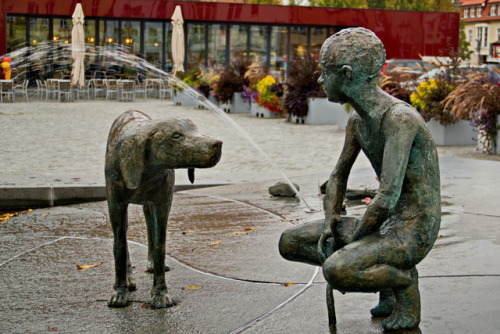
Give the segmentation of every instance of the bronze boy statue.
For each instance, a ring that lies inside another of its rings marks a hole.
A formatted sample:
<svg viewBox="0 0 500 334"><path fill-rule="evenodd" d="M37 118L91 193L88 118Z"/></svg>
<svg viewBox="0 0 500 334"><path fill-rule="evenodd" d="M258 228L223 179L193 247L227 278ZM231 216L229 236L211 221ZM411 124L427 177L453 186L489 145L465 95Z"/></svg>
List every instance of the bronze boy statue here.
<svg viewBox="0 0 500 334"><path fill-rule="evenodd" d="M438 158L435 146L424 121L417 111L409 105L387 94L376 85L385 57L385 50L381 41L370 31L363 28L352 28L340 31L326 40L320 51L320 61L322 72L319 82L323 85L330 101L351 104L354 108L347 125L345 143L337 164L328 181L324 200L325 220L294 227L284 232L280 241L280 252L286 259L322 266L325 278L330 286L343 292L380 292L380 303L370 311L374 317L387 317L383 322L384 329L405 329L416 328L420 321L420 294L418 288L418 274L415 266L428 254L436 239L440 225L440 183ZM350 170L361 150L369 159L380 182L378 193L359 220L340 216Z"/></svg>

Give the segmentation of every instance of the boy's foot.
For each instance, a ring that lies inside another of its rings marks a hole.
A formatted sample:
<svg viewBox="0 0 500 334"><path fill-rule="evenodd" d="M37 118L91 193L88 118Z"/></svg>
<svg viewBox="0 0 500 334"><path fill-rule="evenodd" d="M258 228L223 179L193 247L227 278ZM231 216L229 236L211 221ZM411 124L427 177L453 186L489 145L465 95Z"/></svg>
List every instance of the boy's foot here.
<svg viewBox="0 0 500 334"><path fill-rule="evenodd" d="M380 291L379 296L379 304L370 310L372 317L387 317L391 315L394 309L396 302L395 297L391 289L385 289Z"/></svg>
<svg viewBox="0 0 500 334"><path fill-rule="evenodd" d="M413 282L408 288L400 289L393 289L394 292L396 303L394 310L390 316L382 322L383 327L387 330L410 329L418 327L420 320L420 295L418 287L418 273L415 267L411 270L411 274Z"/></svg>

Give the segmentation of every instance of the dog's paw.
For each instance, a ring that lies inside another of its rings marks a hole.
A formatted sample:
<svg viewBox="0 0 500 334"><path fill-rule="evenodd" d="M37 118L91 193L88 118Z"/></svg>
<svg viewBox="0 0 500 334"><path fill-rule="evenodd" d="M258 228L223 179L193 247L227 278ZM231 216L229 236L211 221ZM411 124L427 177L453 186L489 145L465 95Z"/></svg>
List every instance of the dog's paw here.
<svg viewBox="0 0 500 334"><path fill-rule="evenodd" d="M127 278L127 285L128 291L136 291L137 289L136 283L134 278L132 276L128 275Z"/></svg>
<svg viewBox="0 0 500 334"><path fill-rule="evenodd" d="M154 295L153 296L151 302L151 308L154 309L167 308L175 305L175 303L168 294L167 292L160 292Z"/></svg>
<svg viewBox="0 0 500 334"><path fill-rule="evenodd" d="M108 302L108 307L110 307L119 308L128 306L130 303L129 298L129 294L128 289L119 289L113 294L111 298Z"/></svg>

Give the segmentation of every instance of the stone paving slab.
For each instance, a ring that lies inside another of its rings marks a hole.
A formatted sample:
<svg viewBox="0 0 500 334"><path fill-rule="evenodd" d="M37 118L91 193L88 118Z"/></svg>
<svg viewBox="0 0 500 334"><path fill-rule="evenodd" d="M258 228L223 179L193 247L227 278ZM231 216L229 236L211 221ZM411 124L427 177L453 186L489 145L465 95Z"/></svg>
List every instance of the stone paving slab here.
<svg viewBox="0 0 500 334"><path fill-rule="evenodd" d="M37 333L57 330L61 332L138 333L148 332L185 333L328 333L326 313L324 278L314 267L285 261L277 253L277 241L282 231L289 226L316 219L322 213L305 213L305 204L295 199L274 199L267 194L267 188L274 180L251 183L185 191L175 193L167 241L168 263L173 269L167 276L170 292L179 305L166 310L152 310L148 308L151 277L143 271L146 265L146 234L141 207L133 205L129 210L131 254L139 290L132 294L134 302L130 307L119 310L110 309L105 305L112 291L113 277L112 241L105 202L99 202L40 209L21 214L0 225L0 333ZM441 165L443 185L443 218L441 232L435 247L419 266L424 318L419 329L405 333L494 333L498 328L500 272L498 230L500 210L496 205L487 206L483 201L494 196L500 186L495 162L443 158ZM336 294L338 323L337 333L383 333L379 319L371 319L368 311L376 302L376 294ZM321 202L316 188L328 173L294 176L293 181L298 182L306 199L318 210ZM370 187L376 182L368 169L353 170L352 187ZM364 208L364 203L348 205L348 214L360 215ZM76 270L76 264L104 263L86 270ZM464 170L473 170L476 181L464 177ZM201 286L196 290L182 290L188 286ZM209 246L213 241L223 241L219 245ZM290 286L281 285L290 282L298 283ZM246 227L255 228L244 233Z"/></svg>

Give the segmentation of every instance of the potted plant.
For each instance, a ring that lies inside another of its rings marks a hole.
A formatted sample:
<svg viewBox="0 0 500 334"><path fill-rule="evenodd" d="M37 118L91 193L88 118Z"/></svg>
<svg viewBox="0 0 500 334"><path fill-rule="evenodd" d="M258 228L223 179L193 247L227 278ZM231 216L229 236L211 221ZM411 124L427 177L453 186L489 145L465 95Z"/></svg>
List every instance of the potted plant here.
<svg viewBox="0 0 500 334"><path fill-rule="evenodd" d="M282 116L283 109L281 103L280 95L282 95L282 85L281 87L271 75L267 75L257 83L256 88L257 93L255 100L255 102L252 106L252 114L258 117L269 118L277 118Z"/></svg>
<svg viewBox="0 0 500 334"><path fill-rule="evenodd" d="M426 122L434 140L437 145L473 145L475 133L472 126L469 123L465 115L458 116L451 113L448 107L442 103L449 94L455 89L455 85L444 77L437 77L439 78L430 79L419 84L415 92L410 95L410 99L412 104L421 114Z"/></svg>
<svg viewBox="0 0 500 334"><path fill-rule="evenodd" d="M215 97L221 103L221 108L227 112L231 112L231 111L239 113L249 112L249 105L245 106L241 97L243 91L249 84L248 80L245 77L245 72L250 63L249 61L242 59L237 59L221 72L218 82L214 88Z"/></svg>
<svg viewBox="0 0 500 334"><path fill-rule="evenodd" d="M175 104L180 105L190 106L194 106L198 105L198 100L195 98L193 98L193 94L190 94L183 89L177 85L174 88L173 100ZM177 74L184 84L188 85L194 89L196 89L199 84L199 76L202 71L198 68L192 68L186 72L182 72Z"/></svg>
<svg viewBox="0 0 500 334"><path fill-rule="evenodd" d="M488 73L474 78L471 80L460 85L443 101L444 106L452 114L458 118L470 119L471 124L477 129L479 137L478 140L478 149L487 154L499 154L500 152L497 147L499 140L498 130L500 110L500 88L497 76L492 73Z"/></svg>
<svg viewBox="0 0 500 334"><path fill-rule="evenodd" d="M314 59L309 58L293 60L289 65L287 75L286 92L284 100L284 107L291 116L291 121L296 123L315 124L335 124L337 121L337 114L344 111L340 104L332 103L326 99L326 95L318 81L320 74L319 64Z"/></svg>

